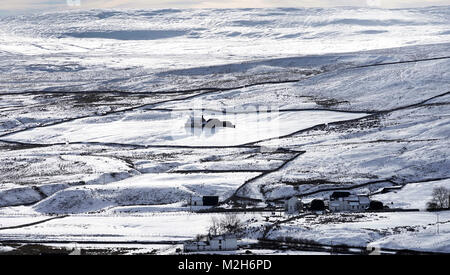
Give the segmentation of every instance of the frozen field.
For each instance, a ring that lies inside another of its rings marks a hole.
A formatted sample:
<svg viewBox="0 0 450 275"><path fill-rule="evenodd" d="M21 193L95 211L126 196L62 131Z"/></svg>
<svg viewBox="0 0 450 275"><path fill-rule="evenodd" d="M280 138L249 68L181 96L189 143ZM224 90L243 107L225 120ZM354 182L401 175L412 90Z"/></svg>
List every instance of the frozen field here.
<svg viewBox="0 0 450 275"><path fill-rule="evenodd" d="M77 142L117 143L143 145L176 145L199 146L230 146L244 144L291 134L291 133L320 124L337 121L348 120L364 116L366 114L359 114L323 111L288 112L233 114L226 115L205 113L205 118L215 118L230 121L237 127L233 128L221 128L204 130L196 128L184 127L191 113L157 112L144 112L130 113L126 115L114 115L98 118L89 118L43 128L38 128L8 136L5 140L42 144L54 143Z"/></svg>

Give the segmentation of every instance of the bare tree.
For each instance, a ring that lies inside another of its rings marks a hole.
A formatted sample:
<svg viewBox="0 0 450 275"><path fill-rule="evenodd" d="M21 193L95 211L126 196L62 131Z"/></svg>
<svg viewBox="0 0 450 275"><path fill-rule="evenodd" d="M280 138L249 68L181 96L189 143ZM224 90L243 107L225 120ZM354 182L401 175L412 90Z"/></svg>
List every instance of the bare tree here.
<svg viewBox="0 0 450 275"><path fill-rule="evenodd" d="M218 235L220 230L220 222L218 218L216 217L212 217L211 220L211 224L208 231L209 231L209 234L214 235Z"/></svg>
<svg viewBox="0 0 450 275"><path fill-rule="evenodd" d="M450 190L444 187L437 187L433 189L432 196L432 200L428 203L428 207L431 209L442 209L449 208L449 202Z"/></svg>
<svg viewBox="0 0 450 275"><path fill-rule="evenodd" d="M216 217L211 218L211 224L209 228L209 234L213 235L226 234L230 234L228 233L234 234L239 232L243 229L243 225L242 221L238 218L238 215L234 213L229 213L231 214L226 214L222 217L220 219Z"/></svg>

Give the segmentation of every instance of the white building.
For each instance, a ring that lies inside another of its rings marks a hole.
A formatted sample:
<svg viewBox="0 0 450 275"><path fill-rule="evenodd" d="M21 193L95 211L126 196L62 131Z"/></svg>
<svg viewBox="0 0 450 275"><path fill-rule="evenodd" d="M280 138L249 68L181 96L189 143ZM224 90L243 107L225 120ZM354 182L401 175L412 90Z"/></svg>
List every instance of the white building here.
<svg viewBox="0 0 450 275"><path fill-rule="evenodd" d="M184 252L209 251L224 251L237 250L237 238L232 235L221 235L219 236L206 236L201 239L197 241L189 241L184 243Z"/></svg>
<svg viewBox="0 0 450 275"><path fill-rule="evenodd" d="M301 200L297 197L293 196L295 197L292 197L288 200L285 203L285 211L289 214L294 214L300 212L303 208L303 204Z"/></svg>
<svg viewBox="0 0 450 275"><path fill-rule="evenodd" d="M370 205L370 200L367 196L361 195L351 195L344 197L332 198L329 203L329 207L330 211L335 212L346 212L344 211L352 212L365 211Z"/></svg>
<svg viewBox="0 0 450 275"><path fill-rule="evenodd" d="M203 206L203 197L191 197L189 203L189 205L194 206Z"/></svg>

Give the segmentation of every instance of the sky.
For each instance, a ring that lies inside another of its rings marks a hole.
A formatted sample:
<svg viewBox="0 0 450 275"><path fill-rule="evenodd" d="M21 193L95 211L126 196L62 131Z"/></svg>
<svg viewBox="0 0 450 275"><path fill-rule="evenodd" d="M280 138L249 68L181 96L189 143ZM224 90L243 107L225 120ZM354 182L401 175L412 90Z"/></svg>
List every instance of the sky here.
<svg viewBox="0 0 450 275"><path fill-rule="evenodd" d="M0 0L0 14L42 10L69 9L100 9L117 8L148 9L171 8L259 8L282 7L324 7L347 6L378 7L379 8L405 8L444 5L450 5L450 0L353 0L189 0L91 0L16 0L12 1L8 0Z"/></svg>

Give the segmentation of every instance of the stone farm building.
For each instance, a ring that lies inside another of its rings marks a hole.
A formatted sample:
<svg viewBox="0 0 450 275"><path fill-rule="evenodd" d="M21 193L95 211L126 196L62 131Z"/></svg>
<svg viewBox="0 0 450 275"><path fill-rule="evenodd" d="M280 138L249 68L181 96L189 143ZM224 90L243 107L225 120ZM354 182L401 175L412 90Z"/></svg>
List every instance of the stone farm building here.
<svg viewBox="0 0 450 275"><path fill-rule="evenodd" d="M368 196L362 195L353 195L348 192L334 192L330 197L329 210L333 212L353 212L364 211L368 209L370 205L370 200Z"/></svg>
<svg viewBox="0 0 450 275"><path fill-rule="evenodd" d="M228 235L212 236L208 235L203 237L198 240L185 242L183 249L185 252L208 251L228 251L237 249L237 238L232 235Z"/></svg>
<svg viewBox="0 0 450 275"><path fill-rule="evenodd" d="M235 128L235 125L228 121L222 121L218 119L212 118L206 120L203 115L200 117L195 117L191 116L188 120L185 125L186 127L195 128L202 128L200 129L207 128L211 129L214 128Z"/></svg>

